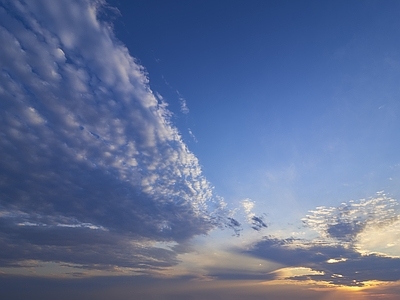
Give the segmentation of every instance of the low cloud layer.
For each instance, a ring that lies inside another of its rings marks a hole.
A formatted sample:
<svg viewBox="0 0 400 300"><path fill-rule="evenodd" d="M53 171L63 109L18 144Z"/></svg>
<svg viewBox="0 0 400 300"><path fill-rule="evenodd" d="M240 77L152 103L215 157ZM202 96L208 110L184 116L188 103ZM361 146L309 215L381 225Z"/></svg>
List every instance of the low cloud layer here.
<svg viewBox="0 0 400 300"><path fill-rule="evenodd" d="M198 160L187 148L178 131L170 122L170 113L165 102L150 90L145 70L129 54L127 48L116 39L108 22L98 20L98 14L105 8L102 0L61 1L37 0L31 1L2 1L0 7L0 125L2 129L0 141L0 246L2 250L1 266L19 265L27 260L49 261L74 263L91 268L131 267L148 269L170 266L176 263L175 252L154 244L158 242L178 243L199 234L204 234L225 220L223 212L225 205L222 199L213 196L212 187L202 174Z"/></svg>

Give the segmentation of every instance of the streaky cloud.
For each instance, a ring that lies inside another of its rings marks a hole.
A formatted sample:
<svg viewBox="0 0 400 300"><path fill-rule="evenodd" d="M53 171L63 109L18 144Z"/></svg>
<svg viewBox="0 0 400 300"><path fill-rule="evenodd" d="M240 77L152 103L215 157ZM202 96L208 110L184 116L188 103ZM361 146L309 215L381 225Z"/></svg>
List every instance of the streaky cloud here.
<svg viewBox="0 0 400 300"><path fill-rule="evenodd" d="M247 222L251 225L251 228L257 231L259 231L263 229L268 227L263 220L265 218L262 216L256 216L256 215L253 211L255 204L255 202L248 198L245 198L241 203L246 215Z"/></svg>

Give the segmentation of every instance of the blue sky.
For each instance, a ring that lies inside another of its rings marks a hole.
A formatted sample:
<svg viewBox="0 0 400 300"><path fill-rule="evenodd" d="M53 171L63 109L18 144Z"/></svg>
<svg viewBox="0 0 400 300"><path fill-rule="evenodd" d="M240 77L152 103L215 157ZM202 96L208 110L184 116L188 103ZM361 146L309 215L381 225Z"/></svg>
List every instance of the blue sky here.
<svg viewBox="0 0 400 300"><path fill-rule="evenodd" d="M399 149L400 108L399 3L395 1L124 1L59 0L10 1L0 1L0 248L0 284L9 299L51 299L60 295L73 299L143 297L147 299L258 299L262 296L277 299L294 297L308 299L369 299L379 295L387 299L398 299L400 262Z"/></svg>
<svg viewBox="0 0 400 300"><path fill-rule="evenodd" d="M176 116L177 123L190 128L199 143L193 142L183 128L182 133L190 147L200 159L205 172L221 194L239 198L246 197L265 199L273 191L262 186L266 184L265 173L298 172L296 181L303 181L294 189L301 193L304 209L310 209L321 196L331 203L343 201L343 197L351 198L366 197L386 187L388 183L373 179L373 186L363 178L369 172L377 172L377 165L396 163L392 137L396 129L393 113L397 108L396 68L390 64L398 58L397 26L396 14L389 3L365 2L253 2L233 1L228 4L221 1L213 5L200 2L185 3L175 2L170 3L149 1L130 9L130 5L121 3L121 11L126 11L126 18L116 24L118 32L132 51L148 69L155 89L166 88L165 97L169 96L171 106L180 104L173 93L177 90L185 98L191 113L187 116ZM363 181L363 188L350 188L343 194L338 194L345 184L359 184ZM137 33L140 41L127 39ZM164 87L164 79L170 86ZM368 144L374 139L375 145Z"/></svg>

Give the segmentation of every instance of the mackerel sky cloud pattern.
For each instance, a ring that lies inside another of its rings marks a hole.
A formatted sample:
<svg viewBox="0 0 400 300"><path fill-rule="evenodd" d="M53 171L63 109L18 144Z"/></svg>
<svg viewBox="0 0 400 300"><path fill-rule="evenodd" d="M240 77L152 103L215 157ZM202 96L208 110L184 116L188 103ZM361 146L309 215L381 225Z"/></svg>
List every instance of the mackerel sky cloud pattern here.
<svg viewBox="0 0 400 300"><path fill-rule="evenodd" d="M368 299L378 297L397 300L400 293L400 169L399 152L400 74L398 1L243 1L15 0L0 0L0 291L8 299L195 299Z"/></svg>
<svg viewBox="0 0 400 300"><path fill-rule="evenodd" d="M97 19L98 10L103 8L103 1L6 1L0 9L1 19L0 36L1 42L1 127L3 128L1 142L1 195L2 249L7 254L2 256L3 265L17 264L25 260L57 261L81 264L92 268L108 266L158 268L176 263L172 251L151 246L155 241L168 242L179 242L199 234L205 234L220 222L222 217L217 210L223 206L222 198L214 198L211 185L203 176L198 160L188 149L177 130L170 121L170 113L165 102L150 90L145 71L129 54L127 48L117 41L108 24ZM87 254L102 248L102 254L85 261ZM24 242L24 251L15 251L20 242ZM65 258L71 250L75 256Z"/></svg>

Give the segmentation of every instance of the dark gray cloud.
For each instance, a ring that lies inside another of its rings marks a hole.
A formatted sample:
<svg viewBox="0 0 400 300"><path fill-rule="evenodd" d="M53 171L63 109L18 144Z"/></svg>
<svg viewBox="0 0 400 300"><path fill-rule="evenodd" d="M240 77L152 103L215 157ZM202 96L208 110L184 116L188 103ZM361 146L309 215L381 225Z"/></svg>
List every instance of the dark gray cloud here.
<svg viewBox="0 0 400 300"><path fill-rule="evenodd" d="M316 280L325 280L331 283L354 286L363 286L363 282L372 280L385 281L396 281L400 280L400 259L398 258L385 257L371 254L372 255L358 255L358 257L351 258L345 261L341 261L336 263L329 263L325 262L315 267L317 270L324 271L325 275L322 276ZM319 276L311 275L309 276L314 279Z"/></svg>
<svg viewBox="0 0 400 300"><path fill-rule="evenodd" d="M228 222L226 223L226 227L232 229L234 231L234 235L236 236L240 236L240 232L243 230L239 221L234 218L230 217L228 217Z"/></svg>
<svg viewBox="0 0 400 300"><path fill-rule="evenodd" d="M55 261L81 264L93 269L114 266L156 268L177 263L173 251L151 246L152 242L183 242L196 235L206 233L225 221L223 199L213 196L212 187L202 174L198 160L183 142L177 129L171 123L167 104L150 90L145 71L129 54L127 49L114 36L108 23L98 20L97 13L106 4L99 0L59 1L37 0L31 1L2 1L0 5L0 121L0 240L2 251L1 264L5 266L28 260Z"/></svg>
<svg viewBox="0 0 400 300"><path fill-rule="evenodd" d="M312 279L316 281L322 281L337 285L358 286L363 286L365 281L375 280L382 281L395 281L400 280L400 258L372 252L372 249L364 253L358 237L364 231L389 226L398 220L399 215L397 201L379 192L376 197L342 204L338 207L320 207L313 211L303 220L308 227L320 233L319 240L304 240L292 238L284 239L275 238L271 236L255 243L245 252L256 257L279 263L289 267L302 267L311 269L320 273L317 274L289 277L299 281Z"/></svg>
<svg viewBox="0 0 400 300"><path fill-rule="evenodd" d="M27 265L26 261L35 261L79 264L81 268L90 269L114 270L118 267L153 270L171 266L177 263L175 251L144 244L144 240L134 242L130 236L125 236L120 233L116 232L93 229L86 227L43 226L15 226L2 223L0 228L1 232L0 246L2 250L2 255L0 259L0 267L23 267Z"/></svg>
<svg viewBox="0 0 400 300"><path fill-rule="evenodd" d="M277 278L277 275L275 274L264 272L253 272L237 271L237 272L230 270L226 270L228 271L224 272L221 270L218 271L214 271L210 270L207 276L214 279L223 280L255 280L260 281L273 280Z"/></svg>
<svg viewBox="0 0 400 300"><path fill-rule="evenodd" d="M243 208L246 215L247 222L251 227L253 229L257 231L259 231L263 229L269 227L265 224L264 220L264 216L256 216L256 215L253 211L255 204L251 199L247 198L241 202Z"/></svg>
<svg viewBox="0 0 400 300"><path fill-rule="evenodd" d="M4 278L0 276L0 288L4 297L11 300L21 299L44 300L57 298L61 300L74 299L92 299L107 300L111 298L116 300L129 299L145 299L182 300L186 299L197 300L208 299L212 300L271 299L301 299L308 300L325 299L332 294L328 291L311 290L300 286L265 286L256 282L237 280L231 282L197 281L190 277L180 277L172 279L157 279L144 276L130 277L126 276L71 279L27 278L21 277L11 277ZM344 296L339 299L352 299ZM337 291L334 296L338 296Z"/></svg>
<svg viewBox="0 0 400 300"><path fill-rule="evenodd" d="M328 246L323 244L319 245L315 243L307 243L307 241L292 239L281 239L265 237L263 240L256 243L252 247L248 252L249 253L257 257L266 259L286 265L298 267L303 266L306 264L317 264L328 260L331 258L339 258L344 256L342 255L351 256L355 254L353 251L346 250L343 246ZM301 245L296 247L296 242ZM300 247L306 244L306 247Z"/></svg>
<svg viewBox="0 0 400 300"><path fill-rule="evenodd" d="M292 267L304 267L309 268L315 271L323 272L323 275L312 275L291 277L288 279L301 280L307 280L312 279L318 281L325 281L337 285L362 286L364 281L372 280L389 281L395 281L400 280L400 259L375 255L362 255L354 249L350 249L340 245L335 245L310 243L305 241L291 239L283 240L272 238L265 238L264 240L257 243L248 251L246 252L257 257L276 262Z"/></svg>
<svg viewBox="0 0 400 300"><path fill-rule="evenodd" d="M262 218L262 217L253 216L251 219L252 223L252 228L257 231L259 231L264 228L267 228L267 226L264 222Z"/></svg>

